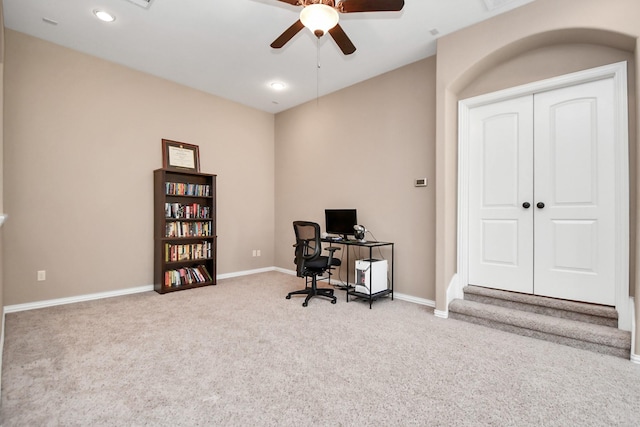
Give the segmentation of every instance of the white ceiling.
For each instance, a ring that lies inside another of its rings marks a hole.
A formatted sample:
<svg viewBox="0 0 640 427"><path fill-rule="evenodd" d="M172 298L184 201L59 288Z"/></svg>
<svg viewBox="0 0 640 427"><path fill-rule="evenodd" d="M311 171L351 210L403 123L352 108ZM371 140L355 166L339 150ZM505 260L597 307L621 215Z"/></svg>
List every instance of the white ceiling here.
<svg viewBox="0 0 640 427"><path fill-rule="evenodd" d="M322 37L319 41L305 28L280 50L272 49L269 44L297 20L301 7L274 0L154 0L147 10L127 0L3 0L6 27L234 101L267 112L276 113L383 73L435 54L437 38L527 3L534 0L406 0L402 12L375 12L340 14L340 24L357 48L354 54L345 57L330 37ZM105 9L117 17L113 23L100 22L93 14L94 9ZM276 91L269 86L272 81L281 81L287 86L284 90ZM46 22L44 18L55 21L57 25ZM430 33L435 29L439 32L438 37Z"/></svg>

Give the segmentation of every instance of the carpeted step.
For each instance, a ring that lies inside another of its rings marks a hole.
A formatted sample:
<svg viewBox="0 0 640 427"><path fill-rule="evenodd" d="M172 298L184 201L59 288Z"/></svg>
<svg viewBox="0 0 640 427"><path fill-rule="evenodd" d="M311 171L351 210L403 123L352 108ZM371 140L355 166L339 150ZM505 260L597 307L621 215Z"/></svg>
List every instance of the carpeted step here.
<svg viewBox="0 0 640 427"><path fill-rule="evenodd" d="M577 321L569 319L557 318L546 315L472 301L456 299L449 306L450 318L462 320L506 331L600 353L607 354L628 359L630 357L631 339L631 333L616 328Z"/></svg>
<svg viewBox="0 0 640 427"><path fill-rule="evenodd" d="M464 288L464 300L494 305L551 316L617 328L618 324L618 314L614 307L556 299L533 295L487 288L469 285Z"/></svg>

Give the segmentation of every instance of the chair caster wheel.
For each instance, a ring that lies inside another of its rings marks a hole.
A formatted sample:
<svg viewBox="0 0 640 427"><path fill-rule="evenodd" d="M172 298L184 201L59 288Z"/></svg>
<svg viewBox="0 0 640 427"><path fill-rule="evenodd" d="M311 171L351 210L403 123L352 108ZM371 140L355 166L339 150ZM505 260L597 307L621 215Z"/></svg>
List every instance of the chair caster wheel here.
<svg viewBox="0 0 640 427"><path fill-rule="evenodd" d="M336 300L334 299L332 300L331 301L332 304L336 304Z"/></svg>
<svg viewBox="0 0 640 427"><path fill-rule="evenodd" d="M303 307L307 307L308 303L307 305L307 302L303 302L302 305Z"/></svg>
<svg viewBox="0 0 640 427"><path fill-rule="evenodd" d="M287 295L286 298L287 299L291 299L291 295Z"/></svg>

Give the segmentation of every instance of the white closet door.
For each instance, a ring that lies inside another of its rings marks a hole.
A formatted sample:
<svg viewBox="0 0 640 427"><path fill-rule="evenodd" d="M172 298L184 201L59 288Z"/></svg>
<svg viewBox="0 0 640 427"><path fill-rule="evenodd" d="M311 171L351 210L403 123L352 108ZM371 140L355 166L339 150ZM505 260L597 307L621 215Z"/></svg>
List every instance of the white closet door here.
<svg viewBox="0 0 640 427"><path fill-rule="evenodd" d="M615 163L615 146L613 80L605 79L535 95L535 196L534 213L535 276L534 294L611 305L615 304ZM543 203L545 207L538 207L537 203Z"/></svg>
<svg viewBox="0 0 640 427"><path fill-rule="evenodd" d="M533 179L533 96L523 97L476 108L470 111L469 122L470 141L469 226L469 280L471 284L529 293L533 291ZM522 207L525 202L531 204L529 208Z"/></svg>

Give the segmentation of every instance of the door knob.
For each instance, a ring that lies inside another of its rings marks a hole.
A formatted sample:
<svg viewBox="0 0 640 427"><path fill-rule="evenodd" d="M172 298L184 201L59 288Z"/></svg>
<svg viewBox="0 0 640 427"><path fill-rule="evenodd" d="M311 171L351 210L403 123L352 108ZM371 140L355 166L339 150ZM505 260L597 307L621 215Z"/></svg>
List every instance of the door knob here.
<svg viewBox="0 0 640 427"><path fill-rule="evenodd" d="M545 207L545 204L542 202L538 202L537 205L537 207L541 209Z"/></svg>
<svg viewBox="0 0 640 427"><path fill-rule="evenodd" d="M531 206L529 202L524 202L522 205L523 208L527 209Z"/></svg>

